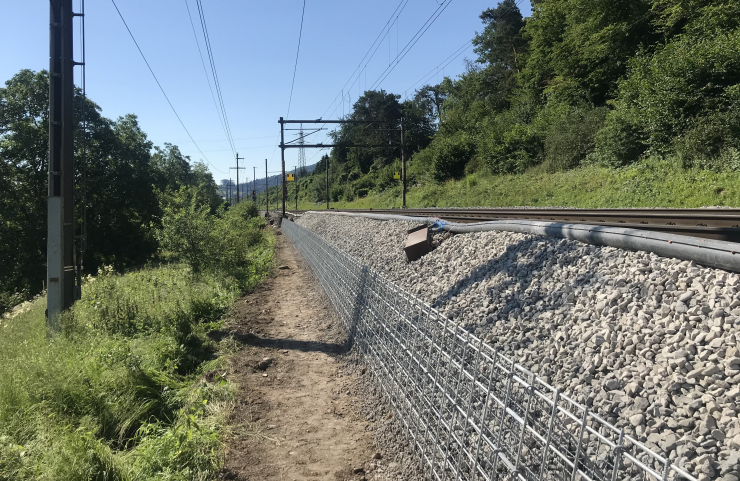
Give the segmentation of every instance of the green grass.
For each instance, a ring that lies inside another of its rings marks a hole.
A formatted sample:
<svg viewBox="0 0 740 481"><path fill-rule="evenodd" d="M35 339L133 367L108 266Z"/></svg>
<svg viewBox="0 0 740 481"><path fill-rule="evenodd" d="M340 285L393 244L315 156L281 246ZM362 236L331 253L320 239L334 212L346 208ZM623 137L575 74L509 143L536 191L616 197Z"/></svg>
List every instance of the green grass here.
<svg viewBox="0 0 740 481"><path fill-rule="evenodd" d="M564 206L586 208L649 207L673 207L690 208L708 206L740 206L740 172L717 172L695 169L683 169L668 161L651 159L622 169L587 166L563 172L547 173L535 168L523 174L494 176L490 174L473 173L460 180L443 183L411 186L407 194L407 205L411 208L429 207L520 206ZM391 189L349 202L340 201L330 204L336 208L392 208L401 206L401 188ZM326 205L304 202L298 205L303 209L324 209Z"/></svg>
<svg viewBox="0 0 740 481"><path fill-rule="evenodd" d="M221 465L225 420L233 395L233 385L216 375L209 383L202 374L218 369L236 344L229 339L216 343L206 335L219 326L241 291L240 286L255 286L265 276L271 264L273 239L266 236L252 251L248 279L237 279L211 273L195 276L183 264L147 268L121 276L105 272L83 285L83 297L62 320L62 333L48 336L44 315L45 299L39 298L11 316L0 320L0 480L209 480Z"/></svg>

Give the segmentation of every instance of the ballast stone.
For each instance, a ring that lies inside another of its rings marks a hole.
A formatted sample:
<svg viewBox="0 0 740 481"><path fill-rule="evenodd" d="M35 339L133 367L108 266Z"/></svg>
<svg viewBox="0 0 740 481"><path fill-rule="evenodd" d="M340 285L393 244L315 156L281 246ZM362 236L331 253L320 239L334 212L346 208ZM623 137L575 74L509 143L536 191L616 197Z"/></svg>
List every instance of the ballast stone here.
<svg viewBox="0 0 740 481"><path fill-rule="evenodd" d="M593 246L567 240L506 232L489 232L451 236L429 254L409 265L402 258L407 229L418 224L308 213L298 222L444 313L448 317L537 374L630 435L643 442L663 436L654 448L693 474L704 479L726 479L737 472L721 469L720 464L740 449L740 359L740 303L738 275L648 253ZM702 470L707 460L715 471L711 477ZM631 421L643 415L639 426Z"/></svg>

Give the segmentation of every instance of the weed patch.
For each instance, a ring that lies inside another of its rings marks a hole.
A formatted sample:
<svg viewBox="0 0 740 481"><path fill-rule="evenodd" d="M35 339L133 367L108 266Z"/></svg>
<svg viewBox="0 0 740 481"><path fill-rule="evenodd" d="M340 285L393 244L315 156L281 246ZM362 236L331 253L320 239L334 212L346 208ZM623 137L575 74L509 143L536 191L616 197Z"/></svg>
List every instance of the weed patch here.
<svg viewBox="0 0 740 481"><path fill-rule="evenodd" d="M222 463L222 440L232 397L232 385L218 376L203 376L223 363L222 355L232 349L227 339L218 344L206 335L217 328L244 286L255 286L266 274L272 259L272 239L261 235L250 245L250 267L240 270L240 277L208 271L195 274L186 264L152 267L122 275L105 272L85 283L82 298L64 318L62 333L48 338L44 314L45 298L38 299L24 311L0 321L0 480L178 480L209 479Z"/></svg>

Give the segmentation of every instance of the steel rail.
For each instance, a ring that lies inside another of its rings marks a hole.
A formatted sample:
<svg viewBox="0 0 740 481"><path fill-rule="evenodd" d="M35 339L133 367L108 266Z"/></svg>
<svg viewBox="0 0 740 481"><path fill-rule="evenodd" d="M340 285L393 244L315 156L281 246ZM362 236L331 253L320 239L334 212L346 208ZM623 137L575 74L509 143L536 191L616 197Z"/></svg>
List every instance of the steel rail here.
<svg viewBox="0 0 740 481"><path fill-rule="evenodd" d="M740 242L740 209L733 208L723 209L678 209L664 208L608 209L538 208L472 208L458 209L422 208L416 209L338 209L335 212L373 213L382 214L399 214L418 217L438 217L444 220L459 222L474 222L504 220L535 220L553 222L574 223L649 230L710 239ZM295 211L300 214L306 211Z"/></svg>

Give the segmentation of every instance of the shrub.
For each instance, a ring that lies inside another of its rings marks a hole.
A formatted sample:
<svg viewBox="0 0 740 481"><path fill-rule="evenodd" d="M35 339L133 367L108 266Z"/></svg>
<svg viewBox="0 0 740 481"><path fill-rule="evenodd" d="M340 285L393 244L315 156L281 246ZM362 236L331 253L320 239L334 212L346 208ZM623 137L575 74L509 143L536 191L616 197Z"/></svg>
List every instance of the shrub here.
<svg viewBox="0 0 740 481"><path fill-rule="evenodd" d="M433 147L430 146L422 150L413 154L407 166L407 178L413 176L421 182L424 183L433 180L433 162L434 158Z"/></svg>
<svg viewBox="0 0 740 481"><path fill-rule="evenodd" d="M216 215L211 215L206 204L199 205L196 198L190 190L184 188L175 194L162 196L163 211L162 226L158 234L161 247L165 252L165 257L186 262L195 274L205 271L224 273L238 279L242 288L246 287L251 277L253 250L263 239L264 221L259 218L256 205L250 202L244 202L227 211L220 209Z"/></svg>
<svg viewBox="0 0 740 481"><path fill-rule="evenodd" d="M630 119L625 110L618 109L608 113L604 127L595 135L595 152L588 158L594 163L612 167L626 166L637 161L647 149L644 142L645 137L640 128Z"/></svg>
<svg viewBox="0 0 740 481"><path fill-rule="evenodd" d="M344 187L341 183L337 184L335 183L330 186L330 197L332 202L337 202L343 197L344 193Z"/></svg>
<svg viewBox="0 0 740 481"><path fill-rule="evenodd" d="M482 141L481 154L491 171L498 174L509 173L520 173L541 161L542 140L530 126L525 124L516 124L506 129L495 128L483 134L488 137Z"/></svg>
<svg viewBox="0 0 740 481"><path fill-rule="evenodd" d="M550 172L569 170L578 166L594 149L596 135L603 125L607 110L606 108L596 108L586 105L574 107L566 104L556 104L543 110L539 120L543 125L545 132L545 169Z"/></svg>
<svg viewBox="0 0 740 481"><path fill-rule="evenodd" d="M724 112L712 113L696 119L692 128L674 141L674 151L684 167L698 167L718 171L738 171L738 152L740 152L740 107L736 107Z"/></svg>
<svg viewBox="0 0 740 481"><path fill-rule="evenodd" d="M475 153L475 145L472 138L466 132L458 131L450 136L438 138L433 142L433 168L435 180L440 181L452 178L460 178L464 173L464 168L468 161L472 158Z"/></svg>
<svg viewBox="0 0 740 481"><path fill-rule="evenodd" d="M162 218L162 226L158 233L158 239L161 247L166 253L187 263L195 273L201 272L211 261L210 255L217 251L216 239L213 234L215 226L215 216L211 215L209 205L198 202L196 189L184 187L172 194L161 194L160 199L163 213Z"/></svg>
<svg viewBox="0 0 740 481"><path fill-rule="evenodd" d="M401 181L397 179L394 179L394 173L397 172L401 173L402 168L400 160L395 160L392 164L385 166L377 171L376 187L380 192L399 185Z"/></svg>
<svg viewBox="0 0 740 481"><path fill-rule="evenodd" d="M666 152L676 137L695 127L695 120L709 112L724 112L738 100L733 96L740 81L740 30L729 33L701 36L680 36L651 55L643 55L631 60L628 76L619 86L619 104L634 114L636 124L645 132L647 144L654 153Z"/></svg>
<svg viewBox="0 0 740 481"><path fill-rule="evenodd" d="M259 217L259 208L255 202L249 201L243 201L230 208L228 212L234 212L238 215L246 220L253 218Z"/></svg>
<svg viewBox="0 0 740 481"><path fill-rule="evenodd" d="M342 199L348 202L354 201L355 197L355 192L351 184L344 184L342 187Z"/></svg>

